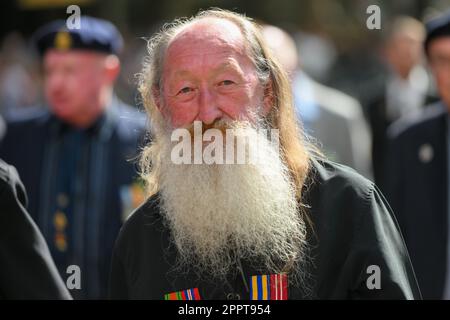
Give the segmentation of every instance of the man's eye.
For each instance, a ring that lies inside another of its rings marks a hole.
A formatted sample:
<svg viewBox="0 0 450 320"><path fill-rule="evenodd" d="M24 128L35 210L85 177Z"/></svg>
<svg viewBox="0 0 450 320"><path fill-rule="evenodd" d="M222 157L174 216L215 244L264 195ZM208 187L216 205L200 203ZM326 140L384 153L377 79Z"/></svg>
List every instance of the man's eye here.
<svg viewBox="0 0 450 320"><path fill-rule="evenodd" d="M181 89L178 93L179 94L186 94L191 92L194 90L190 87L185 87Z"/></svg>
<svg viewBox="0 0 450 320"><path fill-rule="evenodd" d="M230 80L224 80L220 82L219 81L219 86L225 85L226 86L234 84L234 82Z"/></svg>

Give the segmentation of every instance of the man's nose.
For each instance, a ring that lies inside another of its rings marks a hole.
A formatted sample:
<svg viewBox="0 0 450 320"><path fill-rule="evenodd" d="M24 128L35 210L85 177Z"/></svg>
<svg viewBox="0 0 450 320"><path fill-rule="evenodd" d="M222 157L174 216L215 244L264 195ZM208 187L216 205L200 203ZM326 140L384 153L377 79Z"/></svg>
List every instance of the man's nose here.
<svg viewBox="0 0 450 320"><path fill-rule="evenodd" d="M210 90L205 88L200 91L199 102L199 112L197 116L196 120L201 121L205 124L212 124L216 120L222 118L223 114L218 105L217 99L214 93Z"/></svg>

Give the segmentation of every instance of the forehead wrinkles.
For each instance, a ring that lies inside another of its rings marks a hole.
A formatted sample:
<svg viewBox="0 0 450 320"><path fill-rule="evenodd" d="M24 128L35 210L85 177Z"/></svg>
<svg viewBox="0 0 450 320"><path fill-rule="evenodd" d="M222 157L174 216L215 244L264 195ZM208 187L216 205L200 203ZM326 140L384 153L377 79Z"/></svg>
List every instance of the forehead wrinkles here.
<svg viewBox="0 0 450 320"><path fill-rule="evenodd" d="M179 32L169 43L167 51L167 58L172 58L178 56L183 56L205 54L213 54L231 52L233 51L242 55L246 54L244 37L239 27L232 22L227 20L215 18L204 18L184 27Z"/></svg>

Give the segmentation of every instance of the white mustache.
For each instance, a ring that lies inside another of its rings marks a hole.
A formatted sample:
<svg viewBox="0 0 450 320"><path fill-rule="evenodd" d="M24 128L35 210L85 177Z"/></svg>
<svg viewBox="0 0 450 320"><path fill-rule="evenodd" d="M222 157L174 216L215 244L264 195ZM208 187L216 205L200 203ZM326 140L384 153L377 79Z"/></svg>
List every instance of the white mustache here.
<svg viewBox="0 0 450 320"><path fill-rule="evenodd" d="M220 125L220 129L212 125L206 131L201 121L196 121L190 129L181 128L172 131L170 139L172 143L177 142L172 147L171 156L170 156L172 163L177 164L245 164L247 163L254 164L265 159L257 156L261 153L257 149L260 144L264 144L267 142L259 140L267 139L273 147L273 150L279 154L279 129L271 129L269 138L267 129L256 129L244 126L224 129L224 126ZM248 139L257 141L249 144Z"/></svg>

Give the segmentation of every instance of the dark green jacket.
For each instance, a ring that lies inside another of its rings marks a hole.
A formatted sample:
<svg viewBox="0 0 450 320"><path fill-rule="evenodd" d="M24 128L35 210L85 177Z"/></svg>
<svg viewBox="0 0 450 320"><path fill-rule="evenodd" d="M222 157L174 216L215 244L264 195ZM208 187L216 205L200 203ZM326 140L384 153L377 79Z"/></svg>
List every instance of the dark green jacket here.
<svg viewBox="0 0 450 320"><path fill-rule="evenodd" d="M307 268L310 278L299 285L289 285L289 299L419 299L420 294L406 248L396 222L388 205L375 185L347 167L326 161L312 160L312 167L304 193L303 203L309 206L308 212L314 230L309 229L309 243L311 260ZM250 295L246 288L251 276L259 274L248 263L243 261L243 277L238 273L226 283L211 283L199 280L192 274L181 275L170 271L175 259L174 245L170 245L170 235L160 215L158 196L151 198L142 206L136 210L123 227L118 238L113 256L110 284L110 297L122 299L163 299L165 294L191 288L198 288L202 299L221 299L232 298L249 299ZM380 289L370 289L376 272L371 266L379 267Z"/></svg>

